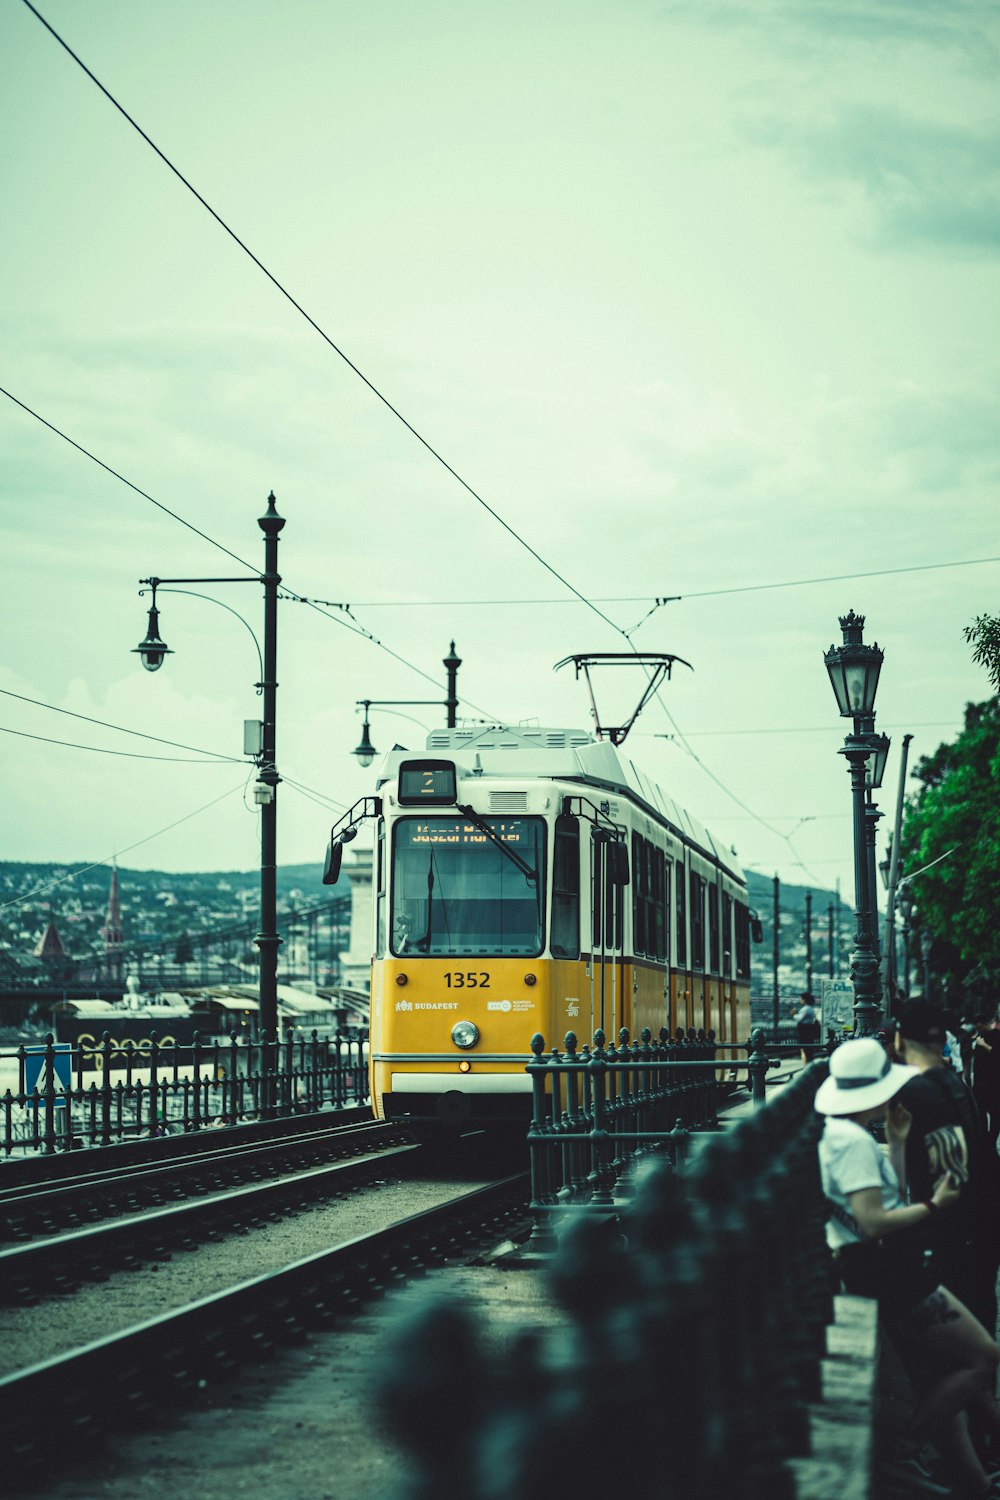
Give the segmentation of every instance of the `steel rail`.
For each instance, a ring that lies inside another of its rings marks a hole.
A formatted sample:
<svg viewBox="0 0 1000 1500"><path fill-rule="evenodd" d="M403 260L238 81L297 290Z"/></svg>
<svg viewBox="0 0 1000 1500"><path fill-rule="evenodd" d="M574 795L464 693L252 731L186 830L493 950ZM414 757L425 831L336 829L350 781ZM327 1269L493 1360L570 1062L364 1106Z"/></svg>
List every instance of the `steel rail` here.
<svg viewBox="0 0 1000 1500"><path fill-rule="evenodd" d="M61 1294L87 1280L104 1278L112 1270L161 1257L175 1248L192 1248L218 1230L235 1233L265 1216L292 1212L369 1182L374 1174L383 1172L388 1160L400 1165L421 1152L419 1146L411 1144L380 1150L377 1155L302 1170L279 1180L244 1185L182 1203L132 1214L97 1225L80 1228L0 1251L0 1305L35 1300L44 1292Z"/></svg>
<svg viewBox="0 0 1000 1500"><path fill-rule="evenodd" d="M527 1174L519 1173L332 1248L318 1252L120 1332L0 1378L0 1408L4 1413L6 1474L29 1474L54 1457L45 1412L59 1411L65 1431L73 1428L75 1445L110 1427L132 1426L136 1418L161 1414L164 1406L181 1405L207 1381L231 1375L248 1358L258 1359L275 1346L303 1341L311 1330L323 1329L359 1310L370 1297L483 1241L518 1212L527 1217Z"/></svg>
<svg viewBox="0 0 1000 1500"><path fill-rule="evenodd" d="M25 1240L35 1233L54 1233L73 1219L107 1217L157 1205L181 1190L197 1193L260 1171L298 1170L304 1162L321 1154L357 1154L387 1144L406 1140L399 1128L392 1129L369 1118L362 1122L276 1136L263 1141L233 1141L214 1151L193 1150L190 1154L151 1165L145 1160L123 1169L120 1164L41 1186L33 1184L0 1191L0 1240Z"/></svg>

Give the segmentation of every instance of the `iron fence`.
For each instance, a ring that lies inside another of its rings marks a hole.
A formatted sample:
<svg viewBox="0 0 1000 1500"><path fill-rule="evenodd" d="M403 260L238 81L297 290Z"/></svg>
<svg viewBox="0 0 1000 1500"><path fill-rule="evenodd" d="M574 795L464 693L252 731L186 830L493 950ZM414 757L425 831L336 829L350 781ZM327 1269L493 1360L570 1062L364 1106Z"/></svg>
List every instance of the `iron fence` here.
<svg viewBox="0 0 1000 1500"><path fill-rule="evenodd" d="M113 1041L107 1031L96 1045L56 1043L50 1033L39 1046L20 1045L14 1052L0 1053L0 1077L9 1079L0 1101L0 1150L7 1158L16 1152L50 1154L83 1146L105 1146L124 1140L182 1133L364 1103L368 1096L368 1029L347 1027L327 1037L290 1035L284 1040L249 1041L237 1036L203 1042L197 1031L191 1043L160 1043L154 1033L140 1044Z"/></svg>
<svg viewBox="0 0 1000 1500"><path fill-rule="evenodd" d="M683 1174L663 1154L642 1164L632 1193L612 1216L570 1210L560 1219L556 1251L546 1258L549 1310L503 1346L501 1329L484 1327L482 1310L451 1295L420 1305L386 1345L379 1387L385 1422L407 1453L406 1500L435 1500L446 1493L468 1500L496 1500L501 1493L525 1500L550 1500L554 1495L605 1496L627 1489L655 1500L795 1500L794 1459L810 1453L810 1405L822 1399L821 1366L833 1304L816 1146L822 1123L812 1101L829 1064L821 1058L729 1129L710 1136Z"/></svg>
<svg viewBox="0 0 1000 1500"><path fill-rule="evenodd" d="M765 1033L755 1030L746 1044L716 1042L714 1032L680 1030L673 1038L663 1029L655 1042L648 1027L634 1044L624 1027L608 1048L604 1031L596 1032L593 1045L579 1046L575 1033L567 1033L562 1053L556 1047L547 1053L542 1035L532 1038L532 1061L526 1065L533 1091L532 1120L528 1136L533 1210L539 1223L535 1244L547 1243L552 1229L544 1225L553 1212L584 1202L597 1209L610 1209L620 1178L644 1154L663 1149L682 1170L690 1133L716 1128L720 1098L737 1086L736 1068L745 1069L754 1101L763 1102L766 1071L778 1066L778 1059L765 1050ZM721 1052L745 1055L723 1057Z"/></svg>

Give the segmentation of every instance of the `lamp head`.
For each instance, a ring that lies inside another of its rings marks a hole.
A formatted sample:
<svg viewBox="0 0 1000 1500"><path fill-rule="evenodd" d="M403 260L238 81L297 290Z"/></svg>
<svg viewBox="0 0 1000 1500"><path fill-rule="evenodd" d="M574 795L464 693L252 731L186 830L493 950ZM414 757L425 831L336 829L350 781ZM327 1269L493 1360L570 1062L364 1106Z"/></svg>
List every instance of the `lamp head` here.
<svg viewBox="0 0 1000 1500"><path fill-rule="evenodd" d="M856 615L851 610L848 615L840 618L844 643L840 646L831 646L823 657L837 701L841 716L856 718L873 715L879 674L884 655L878 645L864 645L862 638L865 617Z"/></svg>
<svg viewBox="0 0 1000 1500"><path fill-rule="evenodd" d="M353 752L363 767L371 766L377 752L370 739L368 718L364 719L361 741Z"/></svg>
<svg viewBox="0 0 1000 1500"><path fill-rule="evenodd" d="M159 636L158 611L154 603L149 610L146 636L132 652L139 654L144 668L151 672L158 670L167 654L173 654L171 650Z"/></svg>

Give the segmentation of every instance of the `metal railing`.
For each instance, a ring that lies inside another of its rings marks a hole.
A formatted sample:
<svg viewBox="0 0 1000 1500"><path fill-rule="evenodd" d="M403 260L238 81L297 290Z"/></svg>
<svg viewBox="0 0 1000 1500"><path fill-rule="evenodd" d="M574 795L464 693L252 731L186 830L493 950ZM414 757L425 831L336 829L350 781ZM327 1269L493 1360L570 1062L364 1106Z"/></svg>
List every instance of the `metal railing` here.
<svg viewBox="0 0 1000 1500"><path fill-rule="evenodd" d="M14 1052L0 1053L0 1075L11 1078L0 1099L0 1150L4 1155L54 1152L176 1133L196 1133L204 1129L363 1103L368 1098L368 1030L348 1027L322 1039L314 1029L310 1035L254 1042L235 1036L203 1042L197 1032L191 1044L159 1043L154 1032L143 1044L112 1041L107 1031L98 1045L56 1043L50 1033L39 1046L20 1045Z"/></svg>
<svg viewBox="0 0 1000 1500"><path fill-rule="evenodd" d="M815 1091L829 1066L824 1058L813 1063L746 1117L710 1137L683 1175L662 1154L637 1170L634 1191L613 1217L571 1211L561 1218L557 1252L546 1259L545 1316L523 1318L501 1358L502 1331L484 1328L482 1310L450 1296L420 1307L385 1349L381 1391L386 1424L406 1448L407 1500L459 1494L463 1500L496 1500L500 1494L532 1500L568 1495L589 1499L627 1491L657 1500L795 1500L796 1485L790 1461L810 1450L810 1404L821 1400L821 1362L833 1306L817 1155L822 1120L813 1107Z"/></svg>
<svg viewBox="0 0 1000 1500"><path fill-rule="evenodd" d="M764 1032L754 1031L746 1044L716 1042L714 1032L679 1031L673 1039L664 1028L655 1042L648 1027L633 1044L625 1027L608 1048L604 1031L596 1032L593 1045L580 1047L575 1033L566 1034L563 1051L553 1048L547 1053L542 1035L532 1038L532 1061L525 1067L532 1081L533 1105L528 1141L531 1168L532 1208L540 1224L538 1244L548 1231L540 1229L549 1214L585 1202L597 1209L611 1208L620 1178L643 1154L665 1149L673 1163L683 1169L690 1133L717 1128L720 1096L734 1088L736 1068L745 1068L754 1103L763 1103L765 1074L779 1062L764 1049ZM721 1057L720 1052L746 1054L741 1057Z"/></svg>

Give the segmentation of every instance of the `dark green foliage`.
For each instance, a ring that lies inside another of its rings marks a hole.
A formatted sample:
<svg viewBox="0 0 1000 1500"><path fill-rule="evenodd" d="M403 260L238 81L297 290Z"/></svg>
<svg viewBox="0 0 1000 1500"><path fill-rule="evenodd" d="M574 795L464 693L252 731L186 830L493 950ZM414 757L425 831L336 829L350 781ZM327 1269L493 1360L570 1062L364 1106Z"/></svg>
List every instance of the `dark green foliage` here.
<svg viewBox="0 0 1000 1500"><path fill-rule="evenodd" d="M974 646L973 661L987 670L992 685L995 691L1000 693L1000 617L983 615L976 618L973 624L965 628L963 633L967 642Z"/></svg>
<svg viewBox="0 0 1000 1500"><path fill-rule="evenodd" d="M913 774L922 787L907 803L902 839L903 870L918 907L920 926L928 928L935 938L933 969L954 982L962 981L966 990L993 986L1000 978L1000 811L1000 697L967 706L964 729L956 740L919 761ZM939 858L940 862L920 875L914 873Z"/></svg>

